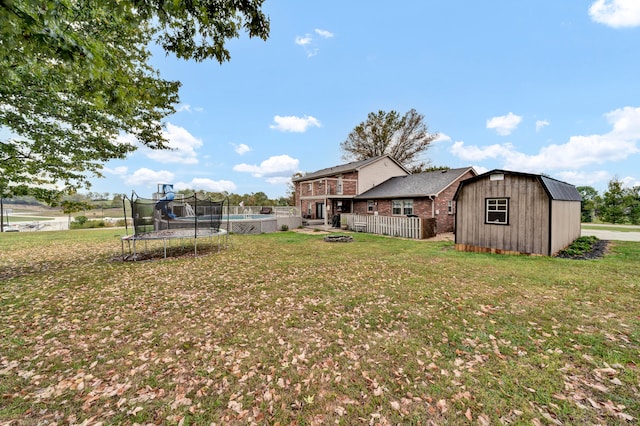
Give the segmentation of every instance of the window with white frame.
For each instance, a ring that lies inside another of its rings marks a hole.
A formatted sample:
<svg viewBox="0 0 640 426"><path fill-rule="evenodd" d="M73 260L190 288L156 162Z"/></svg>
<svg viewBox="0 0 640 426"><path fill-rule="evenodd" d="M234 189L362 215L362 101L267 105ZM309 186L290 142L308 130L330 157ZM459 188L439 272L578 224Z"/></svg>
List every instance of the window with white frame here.
<svg viewBox="0 0 640 426"><path fill-rule="evenodd" d="M486 198L486 208L485 223L492 224L498 224L507 225L509 216L509 198Z"/></svg>
<svg viewBox="0 0 640 426"><path fill-rule="evenodd" d="M453 214L453 201L449 200L447 203L447 213L449 214Z"/></svg>
<svg viewBox="0 0 640 426"><path fill-rule="evenodd" d="M372 200L368 200L367 203L367 212L373 212L374 210L374 201Z"/></svg>
<svg viewBox="0 0 640 426"><path fill-rule="evenodd" d="M392 200L392 215L413 215L413 200Z"/></svg>
<svg viewBox="0 0 640 426"><path fill-rule="evenodd" d="M339 178L337 184L337 193L338 195L342 195L343 193L343 182L342 178Z"/></svg>

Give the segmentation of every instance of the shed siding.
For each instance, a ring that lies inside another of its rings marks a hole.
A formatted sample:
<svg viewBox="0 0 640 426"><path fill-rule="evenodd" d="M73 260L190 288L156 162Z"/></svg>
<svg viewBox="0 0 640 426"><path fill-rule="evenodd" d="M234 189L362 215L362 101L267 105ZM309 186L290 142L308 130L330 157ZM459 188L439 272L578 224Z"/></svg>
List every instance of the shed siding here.
<svg viewBox="0 0 640 426"><path fill-rule="evenodd" d="M464 186L457 202L457 217L456 244L516 252L535 254L549 254L549 247L550 205L548 196L537 179L533 177L504 174L504 180L491 181L489 175L485 178ZM509 198L509 225L485 224L485 198L503 198Z"/></svg>
<svg viewBox="0 0 640 426"><path fill-rule="evenodd" d="M552 235L551 254L554 254L570 245L573 241L581 235L580 219L581 215L580 210L580 203L572 201L566 201L554 200L552 203L552 224L551 222Z"/></svg>

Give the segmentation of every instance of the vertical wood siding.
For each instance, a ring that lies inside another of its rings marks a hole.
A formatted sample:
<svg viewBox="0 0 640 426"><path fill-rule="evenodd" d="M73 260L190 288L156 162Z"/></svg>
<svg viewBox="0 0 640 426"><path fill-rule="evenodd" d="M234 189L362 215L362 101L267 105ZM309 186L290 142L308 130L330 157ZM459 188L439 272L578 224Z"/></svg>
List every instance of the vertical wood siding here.
<svg viewBox="0 0 640 426"><path fill-rule="evenodd" d="M552 220L551 227L552 233L551 254L555 254L559 251L565 248L581 235L581 218L580 203L573 201L566 201L554 200L552 203Z"/></svg>

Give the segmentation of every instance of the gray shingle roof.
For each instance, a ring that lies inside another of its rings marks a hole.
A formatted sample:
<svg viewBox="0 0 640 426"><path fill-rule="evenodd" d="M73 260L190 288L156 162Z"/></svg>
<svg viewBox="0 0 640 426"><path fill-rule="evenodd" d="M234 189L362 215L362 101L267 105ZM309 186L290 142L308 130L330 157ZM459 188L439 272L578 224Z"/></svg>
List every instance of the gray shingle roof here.
<svg viewBox="0 0 640 426"><path fill-rule="evenodd" d="M292 179L293 182L300 181L304 181L323 177L328 176L345 173L358 170L367 165L375 162L382 158L387 157L393 160L394 159L387 155L383 155L367 159L348 163L336 166L323 169L307 174L303 176ZM402 167L399 163L400 167Z"/></svg>
<svg viewBox="0 0 640 426"><path fill-rule="evenodd" d="M394 198L423 197L433 195L437 195L458 179L458 178L471 169L470 167L428 172L396 177L391 178L377 186L355 197L355 199L375 199Z"/></svg>

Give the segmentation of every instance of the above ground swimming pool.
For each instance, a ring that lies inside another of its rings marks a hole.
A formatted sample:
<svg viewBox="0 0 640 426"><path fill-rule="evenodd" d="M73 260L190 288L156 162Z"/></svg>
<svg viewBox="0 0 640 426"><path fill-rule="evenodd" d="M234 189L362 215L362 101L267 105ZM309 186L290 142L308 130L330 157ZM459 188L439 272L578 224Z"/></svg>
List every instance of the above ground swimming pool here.
<svg viewBox="0 0 640 426"><path fill-rule="evenodd" d="M230 215L222 215L220 223L220 228L225 230L230 233L239 234L255 234L276 232L278 229L276 216L272 214L268 215L260 214L234 214ZM196 220L195 216L176 217L176 222L192 222ZM211 216L197 216L197 221L205 223L211 220Z"/></svg>

